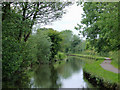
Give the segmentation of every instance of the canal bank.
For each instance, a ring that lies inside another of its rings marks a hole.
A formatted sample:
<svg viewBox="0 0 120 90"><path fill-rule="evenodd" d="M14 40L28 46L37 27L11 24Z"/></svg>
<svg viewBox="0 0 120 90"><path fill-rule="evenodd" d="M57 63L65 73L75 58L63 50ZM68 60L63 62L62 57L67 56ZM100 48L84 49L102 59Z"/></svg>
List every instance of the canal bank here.
<svg viewBox="0 0 120 90"><path fill-rule="evenodd" d="M91 81L93 82L94 80L94 84L95 84L101 87L110 88L117 89L120 84L119 85L118 78L118 73L116 73L109 71L105 70L104 68L99 65L103 62L104 62L105 58L104 57L100 57L88 55L85 55L73 54L73 56L77 56L81 58L79 59L83 58L81 59L85 61L83 72L84 70L84 76L89 80L87 81ZM70 56L72 56L71 54Z"/></svg>
<svg viewBox="0 0 120 90"><path fill-rule="evenodd" d="M111 83L103 80L104 79L98 78L100 77L93 76L89 73L85 71L83 71L84 77L86 79L93 85L94 85L94 87L98 88L109 89L109 88L113 90L119 90L119 85L115 83Z"/></svg>
<svg viewBox="0 0 120 90"><path fill-rule="evenodd" d="M97 60L99 61L89 60L90 61L86 60L85 61L84 70L83 68L85 75L84 75L86 78L91 79L88 81L92 81L90 80L94 81L98 86L106 88L110 88L115 89L116 88L117 89L120 84L119 83L118 73L113 73L115 72L108 71L101 67L100 64L105 60ZM87 77L86 76L87 74Z"/></svg>

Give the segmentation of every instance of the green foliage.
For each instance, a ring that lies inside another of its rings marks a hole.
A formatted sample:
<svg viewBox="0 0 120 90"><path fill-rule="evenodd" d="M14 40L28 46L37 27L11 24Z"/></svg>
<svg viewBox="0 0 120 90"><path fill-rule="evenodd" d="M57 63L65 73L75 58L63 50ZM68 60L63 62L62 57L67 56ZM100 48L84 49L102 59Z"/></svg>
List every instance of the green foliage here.
<svg viewBox="0 0 120 90"><path fill-rule="evenodd" d="M81 41L79 36L75 35L74 34L72 39L71 46L71 52L73 52L74 53L79 51L80 47L80 45Z"/></svg>
<svg viewBox="0 0 120 90"><path fill-rule="evenodd" d="M105 81L103 82L116 83L118 84L118 74L105 70L98 64L100 64L104 61L102 60L95 61L93 60L87 60L86 58L85 62L86 60L86 63L84 67L84 70L89 73L92 75L90 76L93 76L94 78L94 76L103 80Z"/></svg>
<svg viewBox="0 0 120 90"><path fill-rule="evenodd" d="M64 53L60 52L58 52L56 56L55 54L55 59L59 60L63 60L67 58L67 57Z"/></svg>
<svg viewBox="0 0 120 90"><path fill-rule="evenodd" d="M30 2L32 3L24 2L5 2L2 4L3 18L2 17L3 21L8 15L9 13L6 12L13 12L11 11L15 10L13 11L21 16L21 18L22 19L18 20L23 22L21 26L22 28L23 23L25 27L26 24L26 26L27 32L25 32L21 29L19 35L20 40L22 35L23 35L24 41L27 41L32 31L32 28L34 24L38 24L39 23L41 25L47 24L52 22L57 19L62 17L62 16L65 12L64 8L67 6L71 5L73 3L69 2Z"/></svg>
<svg viewBox="0 0 120 90"><path fill-rule="evenodd" d="M59 32L52 29L49 29L47 32L48 36L49 36L52 43L50 51L51 51L51 59L53 59L60 49L61 47L61 43L62 39Z"/></svg>
<svg viewBox="0 0 120 90"><path fill-rule="evenodd" d="M112 51L110 52L109 53L109 57L113 58L112 59L112 60L111 64L117 68L118 68L118 67L120 64L118 61L119 61L119 52L117 51Z"/></svg>
<svg viewBox="0 0 120 90"><path fill-rule="evenodd" d="M61 47L61 51L67 53L70 51L71 47L72 39L73 35L72 31L68 30L63 30L65 31L61 31L60 34L62 38Z"/></svg>
<svg viewBox="0 0 120 90"><path fill-rule="evenodd" d="M26 56L26 47L25 49L26 43L23 42L25 41L20 41L19 38L19 33L20 29L24 29L21 26L21 21L18 20L22 17L18 14L14 13L9 13L8 17L5 17L7 18L3 21L2 25L3 33L2 31L3 37L2 36L3 41L2 39L3 49L3 57L2 61L3 65L3 79L7 78L6 77L10 79L11 77L12 79L12 74L13 76L15 72L18 71L23 71L24 69L24 68L20 66L23 65L24 62L25 64L24 60L28 61L27 60L29 59ZM27 67L28 65L28 63L26 63L25 66L23 67ZM17 22L19 23L16 23ZM24 28L24 25L23 26Z"/></svg>
<svg viewBox="0 0 120 90"><path fill-rule="evenodd" d="M83 50L84 50L84 45L83 47L84 41L83 42L81 41L79 36L75 35L73 35L72 31L68 30L63 30L65 31L60 32L63 39L61 45L62 46L61 51L67 53L77 53Z"/></svg>
<svg viewBox="0 0 120 90"><path fill-rule="evenodd" d="M26 19L30 19L35 23L43 24L47 24L54 21L55 20L62 17L62 16L65 12L64 8L67 6L71 5L73 3L69 2L30 2L32 3L24 2L18 2L14 3L10 3L14 5L10 8L12 8L15 9L17 13L20 13L23 17L24 21Z"/></svg>
<svg viewBox="0 0 120 90"><path fill-rule="evenodd" d="M48 62L49 60L49 58L51 54L50 50L51 48L51 44L52 44L49 37L44 33L46 32L41 31L40 30L37 34L33 35L32 34L28 41L29 45L30 45L29 48L31 51L30 57L31 56L33 56L33 59L37 61L38 60L40 62Z"/></svg>
<svg viewBox="0 0 120 90"><path fill-rule="evenodd" d="M98 55L98 53L93 50L86 50L82 52L81 53L81 54L86 55Z"/></svg>
<svg viewBox="0 0 120 90"><path fill-rule="evenodd" d="M67 6L71 4L72 3L66 2L36 2L32 3L24 2L15 2L17 3L11 2L4 2L2 5L2 14L3 12L2 21L2 30L3 28L2 35L2 45L3 50L2 57L3 81L7 81L16 80L13 78L18 78L17 75L21 73L21 74L25 74L31 65L32 67L32 64L38 61L43 63L44 62L48 62L50 57L50 55L53 59L54 57L60 49L60 43L62 39L57 31L53 30L48 30L48 32L46 33L41 31L34 35L31 35L33 25L37 23L42 24L46 24L51 22L57 19L62 17L62 16L65 12L63 9Z"/></svg>
<svg viewBox="0 0 120 90"><path fill-rule="evenodd" d="M91 41L86 40L86 42L85 49L88 50L92 50L93 48L93 47L90 42Z"/></svg>
<svg viewBox="0 0 120 90"><path fill-rule="evenodd" d="M71 54L82 58L85 58L97 60L105 60L105 57L103 57L96 55L91 54L91 51L90 54L85 55L84 53L80 54ZM87 53L89 53L88 50Z"/></svg>
<svg viewBox="0 0 120 90"><path fill-rule="evenodd" d="M114 2L115 3L107 2L87 2L83 4L84 7L83 8L84 12L82 22L81 20L82 25L78 25L78 28L80 28L80 32L85 36L87 36L87 37L90 42L91 46L95 47L96 51L99 52L106 52L114 50L119 50L120 48L119 49L120 43L120 39L119 35L120 33L118 27L118 3Z"/></svg>

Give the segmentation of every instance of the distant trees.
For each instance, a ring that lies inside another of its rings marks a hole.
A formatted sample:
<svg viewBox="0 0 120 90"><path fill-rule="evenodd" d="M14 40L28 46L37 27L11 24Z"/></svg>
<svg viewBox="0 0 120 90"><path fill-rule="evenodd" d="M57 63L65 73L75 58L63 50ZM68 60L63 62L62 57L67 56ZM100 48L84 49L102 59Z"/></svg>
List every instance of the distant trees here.
<svg viewBox="0 0 120 90"><path fill-rule="evenodd" d="M82 25L77 25L79 26L75 28L78 29L80 29L80 31L85 37L86 35L88 40L89 39L91 45L95 47L98 52L102 51L107 52L113 50L119 50L120 48L120 38L119 36L120 32L118 28L118 3L116 2L112 3L108 2L85 2L87 3L83 3L83 8L84 12L82 22L81 20ZM82 30L83 28L83 32Z"/></svg>
<svg viewBox="0 0 120 90"><path fill-rule="evenodd" d="M61 31L60 34L62 38L61 47L61 51L67 53L69 52L71 48L71 44L73 36L73 35L72 31L68 30L63 30L65 31Z"/></svg>
<svg viewBox="0 0 120 90"><path fill-rule="evenodd" d="M82 47L81 41L79 36L75 35L73 35L73 38L71 44L71 51L74 53L78 52L79 50L80 52L80 47Z"/></svg>
<svg viewBox="0 0 120 90"><path fill-rule="evenodd" d="M62 39L59 32L55 30L51 29L48 29L47 33L50 38L52 43L50 51L51 51L51 61L53 59L60 49L61 47L61 43Z"/></svg>
<svg viewBox="0 0 120 90"><path fill-rule="evenodd" d="M73 34L72 31L68 30L65 30L60 32L63 39L61 45L62 45L61 50L66 53L77 53L81 51L83 50L81 50L82 48L82 44L81 40L79 36Z"/></svg>
<svg viewBox="0 0 120 90"><path fill-rule="evenodd" d="M51 54L50 59L51 62L53 58L54 60L55 55L59 52L57 51L60 51L61 47L61 43L63 39L62 38L60 34L61 33L51 28L41 28L37 30L39 31L37 32L42 31L50 38L51 44L50 50Z"/></svg>
<svg viewBox="0 0 120 90"><path fill-rule="evenodd" d="M31 57L32 55L32 57L35 61L33 62L37 61L35 62L44 63L49 62L49 59L51 55L50 48L51 50L52 41L51 43L50 37L47 37L49 36L44 33L46 32L41 31L37 32L37 34L31 35L32 36L28 39L29 49L28 50L32 51L30 52L30 56L28 57Z"/></svg>
<svg viewBox="0 0 120 90"><path fill-rule="evenodd" d="M54 58L54 57L58 52L59 51L66 53L74 53L78 52L76 53L83 51L85 48L85 41L81 41L80 37L76 35L73 34L71 30L66 30L59 32L55 30L54 30L51 28L41 28L37 30L39 31L37 32L42 31L47 34L50 39L52 44L51 45L51 50L50 48L51 54L52 56L50 57Z"/></svg>

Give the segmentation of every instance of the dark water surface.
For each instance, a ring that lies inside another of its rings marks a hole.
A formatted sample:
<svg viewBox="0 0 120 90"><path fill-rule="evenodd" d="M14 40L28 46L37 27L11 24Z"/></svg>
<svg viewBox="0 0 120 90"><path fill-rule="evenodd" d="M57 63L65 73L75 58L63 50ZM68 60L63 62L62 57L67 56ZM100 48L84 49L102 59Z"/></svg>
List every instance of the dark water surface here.
<svg viewBox="0 0 120 90"><path fill-rule="evenodd" d="M10 81L4 82L3 80L3 88L5 87L9 87L14 88L12 87L23 88L89 88L93 87L88 81L83 78L83 71L84 61L80 60L80 58L76 57L68 57L67 61L65 62L66 61L61 61L60 64L56 64L55 66L46 64L44 65L36 65L31 69L33 70L29 72L27 76L23 74L24 75L18 75L16 78L14 75L14 79Z"/></svg>

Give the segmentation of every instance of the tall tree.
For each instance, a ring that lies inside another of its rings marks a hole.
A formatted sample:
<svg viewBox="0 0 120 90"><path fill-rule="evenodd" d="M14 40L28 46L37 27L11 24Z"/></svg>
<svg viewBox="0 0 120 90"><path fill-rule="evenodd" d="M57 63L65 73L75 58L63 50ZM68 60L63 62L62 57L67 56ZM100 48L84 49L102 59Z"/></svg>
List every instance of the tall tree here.
<svg viewBox="0 0 120 90"><path fill-rule="evenodd" d="M37 30L38 33L42 31L45 32L48 37L49 37L52 44L51 45L50 52L51 50L51 59L50 57L51 60L54 59L55 56L61 48L62 36L61 38L60 32L57 31L51 28L41 28Z"/></svg>
<svg viewBox="0 0 120 90"><path fill-rule="evenodd" d="M45 24L47 24L54 21L55 20L61 18L62 16L65 12L64 8L72 3L69 2L19 2L15 3L3 3L3 21L4 19L8 14L8 12L11 12L11 10L15 10L15 12L21 14L22 16L22 20L24 24L29 23L27 27L31 28L25 31L21 30L19 32L19 39L21 39L24 35L24 41L27 41L28 37L30 36L32 27L34 24L38 24L39 23L40 25Z"/></svg>
<svg viewBox="0 0 120 90"><path fill-rule="evenodd" d="M79 26L75 28L77 29L81 28L80 31L84 36L88 36L87 37L91 42L91 43L95 48L96 46L96 50L99 52L103 50L104 51L119 50L120 48L119 49L120 43L120 39L119 35L120 33L118 29L118 3L114 2L115 3L105 2L87 2L83 4L83 8L84 12L82 21L80 22L84 25L80 25L78 24ZM83 28L83 32L82 30Z"/></svg>
<svg viewBox="0 0 120 90"><path fill-rule="evenodd" d="M49 37L50 37L52 43L51 48L50 52L51 50L51 59L50 60L54 59L55 55L57 54L61 47L61 43L62 39L59 32L57 31L52 29L48 29L48 33L47 31Z"/></svg>

